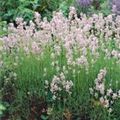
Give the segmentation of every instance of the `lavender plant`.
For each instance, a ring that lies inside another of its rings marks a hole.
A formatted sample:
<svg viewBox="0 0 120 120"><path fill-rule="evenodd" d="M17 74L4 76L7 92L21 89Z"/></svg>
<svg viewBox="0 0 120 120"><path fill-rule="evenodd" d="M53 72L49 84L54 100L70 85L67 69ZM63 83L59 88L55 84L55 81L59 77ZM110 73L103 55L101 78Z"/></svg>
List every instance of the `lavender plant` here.
<svg viewBox="0 0 120 120"><path fill-rule="evenodd" d="M103 13L105 16L111 14L111 5L113 4L111 0L110 1L108 0L76 0L76 6L78 7L76 7L78 11L78 13L82 12L85 13L90 16L93 14L96 14Z"/></svg>
<svg viewBox="0 0 120 120"><path fill-rule="evenodd" d="M112 12L118 15L120 14L120 1L118 0L114 0L112 3Z"/></svg>
<svg viewBox="0 0 120 120"><path fill-rule="evenodd" d="M113 105L120 102L119 96L120 82L119 78L120 64L120 25L119 21L120 17L118 15L115 19L114 15L105 16L102 14L97 15L95 14L88 18L85 14L81 14L81 18L78 18L76 11L74 7L70 7L70 10L68 18L63 17L62 12L54 12L53 17L51 21L48 21L45 17L42 21L39 13L35 12L35 21L30 21L29 25L21 18L16 18L17 28L11 22L8 28L9 33L8 36L2 37L0 40L1 41L0 48L0 71L2 87L1 92L4 95L9 93L8 92L11 85L13 97L12 102L13 107L16 108L15 113L20 111L21 115L24 119L28 119L29 113L31 111L24 112L25 109L30 107L30 101L37 98L41 98L48 102L52 110L51 116L51 120L55 120L57 116L59 120L64 118L63 112L65 108L69 109L70 114L75 113L81 118L90 119L98 120L107 118L112 120L113 119L112 115L115 114L114 117L118 118L117 114L114 110ZM100 106L102 104L103 111L99 110L99 115L95 113L97 109L96 105L93 109L93 105L91 102L93 99L98 101ZM116 102L110 103L109 102L116 100L114 101ZM108 109L105 108L106 104ZM111 84L109 89L109 84ZM116 85L116 81L118 81Z"/></svg>
<svg viewBox="0 0 120 120"><path fill-rule="evenodd" d="M96 98L94 99L99 99L99 104L100 104L106 108L107 108L108 112L111 113L112 112L112 108L111 108L114 103L116 99L120 98L120 89L119 91L115 91L115 93L111 88L107 89L105 87L105 79L104 78L106 74L106 69L104 67L104 69L99 71L101 72L99 73L97 78L95 80L95 84L94 88L90 88L90 93Z"/></svg>
<svg viewBox="0 0 120 120"><path fill-rule="evenodd" d="M77 4L83 8L87 8L90 4L91 6L91 2L93 1L89 0L76 0Z"/></svg>

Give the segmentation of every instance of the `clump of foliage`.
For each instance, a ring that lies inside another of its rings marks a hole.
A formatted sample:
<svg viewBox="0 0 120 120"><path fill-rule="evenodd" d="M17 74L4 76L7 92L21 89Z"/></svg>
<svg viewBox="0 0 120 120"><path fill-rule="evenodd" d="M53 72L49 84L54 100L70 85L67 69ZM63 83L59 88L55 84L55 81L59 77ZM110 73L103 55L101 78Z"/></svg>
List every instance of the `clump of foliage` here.
<svg viewBox="0 0 120 120"><path fill-rule="evenodd" d="M0 117L4 117L8 115L8 114L12 114L13 111L9 103L7 102L5 102L1 101L0 106Z"/></svg>
<svg viewBox="0 0 120 120"><path fill-rule="evenodd" d="M35 11L39 12L42 16L43 18L44 16L48 17L49 21L52 17L53 10L54 11L56 11L61 8L61 9L63 8L65 12L72 0L68 1L70 0L0 0L0 21L14 22L12 21L14 21L16 17L20 17L24 18L25 21L33 20L34 14ZM67 8L64 7L67 6Z"/></svg>

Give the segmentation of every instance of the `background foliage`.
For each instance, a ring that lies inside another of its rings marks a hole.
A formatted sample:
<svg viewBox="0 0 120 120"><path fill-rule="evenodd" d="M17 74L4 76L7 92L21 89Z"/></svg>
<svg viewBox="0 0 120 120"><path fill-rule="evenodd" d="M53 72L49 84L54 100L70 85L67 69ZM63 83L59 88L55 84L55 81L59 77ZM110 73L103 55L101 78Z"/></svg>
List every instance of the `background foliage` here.
<svg viewBox="0 0 120 120"><path fill-rule="evenodd" d="M113 5L114 7L113 13L118 13L119 8L118 3L116 0L81 0L0 0L0 21L7 21L7 23L15 21L15 18L18 17L22 17L25 21L33 20L33 13L36 11L40 13L42 17L47 17L49 21L52 17L52 15L53 11L57 11L62 10L65 16L67 16L68 15L69 7L72 6L76 7L79 15L82 12L87 14L90 15L94 13L97 14L101 12L105 14L103 15L107 15L111 13ZM89 1L89 5L88 3Z"/></svg>
<svg viewBox="0 0 120 120"><path fill-rule="evenodd" d="M72 0L1 0L0 3L0 11L1 21L5 21L9 22L14 21L16 17L20 17L24 18L24 20L28 21L33 19L33 14L35 11L39 12L42 16L42 17L46 16L49 20L52 16L52 12L55 11L62 9L63 9L64 13L68 8L68 7L72 2Z"/></svg>

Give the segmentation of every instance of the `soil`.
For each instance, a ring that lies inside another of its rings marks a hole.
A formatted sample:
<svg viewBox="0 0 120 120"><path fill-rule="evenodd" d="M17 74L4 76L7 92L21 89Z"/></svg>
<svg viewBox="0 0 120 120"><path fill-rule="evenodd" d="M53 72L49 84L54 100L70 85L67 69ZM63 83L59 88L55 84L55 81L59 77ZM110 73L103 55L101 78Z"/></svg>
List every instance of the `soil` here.
<svg viewBox="0 0 120 120"><path fill-rule="evenodd" d="M2 101L7 102L9 104L11 104L14 98L13 99L14 92L13 88L9 87L9 90L5 92L7 93L2 97ZM5 111L4 113L4 117L0 117L0 120L7 120L9 117L10 116L9 111Z"/></svg>
<svg viewBox="0 0 120 120"><path fill-rule="evenodd" d="M31 120L29 119L34 120L43 120L41 117L41 115L45 116L49 116L47 114L47 103L44 101L40 102L42 101L39 99L36 100L31 103L30 112L31 110L30 115L30 116L28 120ZM49 120L48 118L47 120Z"/></svg>

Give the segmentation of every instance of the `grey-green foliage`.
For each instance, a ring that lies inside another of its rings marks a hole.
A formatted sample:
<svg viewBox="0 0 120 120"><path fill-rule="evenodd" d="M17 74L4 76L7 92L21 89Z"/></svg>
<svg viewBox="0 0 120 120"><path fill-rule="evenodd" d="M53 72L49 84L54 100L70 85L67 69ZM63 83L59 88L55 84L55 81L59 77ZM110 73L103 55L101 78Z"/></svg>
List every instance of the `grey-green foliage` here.
<svg viewBox="0 0 120 120"><path fill-rule="evenodd" d="M0 21L0 37L2 37L8 34L7 27L7 22L6 21L2 21L1 23Z"/></svg>

